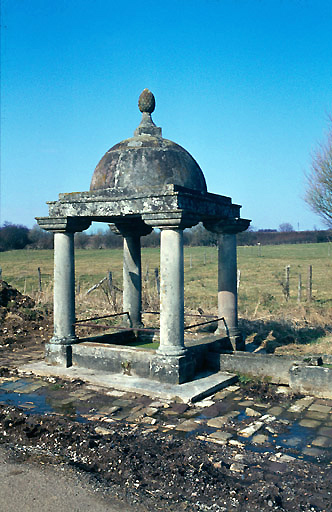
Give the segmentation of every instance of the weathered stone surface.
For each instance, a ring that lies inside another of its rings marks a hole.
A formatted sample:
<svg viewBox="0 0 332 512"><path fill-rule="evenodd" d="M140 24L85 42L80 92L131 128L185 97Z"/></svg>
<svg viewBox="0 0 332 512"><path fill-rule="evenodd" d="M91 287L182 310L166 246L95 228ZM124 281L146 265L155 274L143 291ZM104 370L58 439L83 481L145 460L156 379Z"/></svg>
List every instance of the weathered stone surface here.
<svg viewBox="0 0 332 512"><path fill-rule="evenodd" d="M59 194L59 201L49 201L49 217L38 217L37 221L42 228L52 230L57 229L57 224L62 220L61 229L65 230L69 220L76 223L82 218L103 222L114 223L124 220L129 221L138 217L156 219L155 225L158 225L158 219L170 217L175 213L185 212L187 216L192 214L197 222L202 218L214 218L218 217L231 218L239 215L240 206L232 203L229 197L215 195L210 193L202 194L194 190L171 184L152 187L149 193L133 193L128 196L122 188L84 192Z"/></svg>
<svg viewBox="0 0 332 512"><path fill-rule="evenodd" d="M209 440L222 444L226 444L228 440L232 437L232 434L228 432L222 431L217 431L212 433L206 438Z"/></svg>
<svg viewBox="0 0 332 512"><path fill-rule="evenodd" d="M252 442L254 444L263 444L268 441L268 436L263 434L258 434L254 436L253 435Z"/></svg>
<svg viewBox="0 0 332 512"><path fill-rule="evenodd" d="M135 130L134 137L123 141L115 145L106 153L97 166L93 175L90 188L92 190L107 188L122 188L126 194L149 191L151 187L162 186L169 183L180 185L203 193L207 191L204 175L197 163L187 151L177 144L161 137L161 128L156 127L152 120L151 115L155 107L155 100L153 95L148 89L144 89L139 99L139 108L142 113L142 119L139 127Z"/></svg>
<svg viewBox="0 0 332 512"><path fill-rule="evenodd" d="M294 366L290 371L290 385L294 391L302 393L314 394L315 396L325 398L332 398L332 369L323 367L313 366Z"/></svg>
<svg viewBox="0 0 332 512"><path fill-rule="evenodd" d="M317 428L319 425L320 424L319 421L315 420L306 419L302 419L299 423L299 425L308 428Z"/></svg>
<svg viewBox="0 0 332 512"><path fill-rule="evenodd" d="M229 421L229 417L225 416L220 416L211 419L207 421L207 426L215 428L220 428L222 427Z"/></svg>
<svg viewBox="0 0 332 512"><path fill-rule="evenodd" d="M275 416L278 416L284 412L284 408L283 408L279 406L275 406L267 410L268 414Z"/></svg>
<svg viewBox="0 0 332 512"><path fill-rule="evenodd" d="M186 432L190 432L199 428L199 424L201 424L197 421L191 420L187 420L176 426L175 430Z"/></svg>
<svg viewBox="0 0 332 512"><path fill-rule="evenodd" d="M58 365L66 367L70 367L72 364L72 345L57 344L51 343L53 344L47 343L49 344L45 344L45 356L46 362L52 365Z"/></svg>
<svg viewBox="0 0 332 512"><path fill-rule="evenodd" d="M254 417L257 416L261 416L261 413L251 408L247 407L245 410L245 414L248 416Z"/></svg>
<svg viewBox="0 0 332 512"><path fill-rule="evenodd" d="M264 424L262 421L258 421L256 422L251 424L247 427L239 431L239 435L245 437L249 437L262 428Z"/></svg>
<svg viewBox="0 0 332 512"><path fill-rule="evenodd" d="M308 411L314 411L318 412L323 413L323 414L328 413L331 411L331 407L326 405L322 405L318 403L313 403L308 409Z"/></svg>
<svg viewBox="0 0 332 512"><path fill-rule="evenodd" d="M58 200L49 202L49 216L36 219L41 227L55 233L57 245L64 240L70 249L56 251L55 307L53 343L71 345L71 351L48 348L48 361L54 364L79 367L112 373L120 373L123 368L127 377L135 376L172 384L181 384L192 380L197 373L208 368L208 362L203 347L193 346L190 351L184 346L183 325L183 256L182 230L203 221L212 228L220 229L221 224L224 236L232 240L232 257L226 270L236 290L236 272L235 233L247 228L250 221L240 218L240 205L233 204L231 198L208 193L204 176L198 164L184 148L162 137L161 130L153 122L151 116L155 106L154 95L145 88L139 99L139 107L142 113L142 119L132 138L127 139L115 145L106 153L97 166L92 178L90 191L60 194ZM93 221L106 222L113 225L125 237L124 250L124 276L123 307L129 314L130 326L141 327L141 282L140 237L150 232L152 227L162 228L161 241L160 344L157 352L106 346L102 343L75 343L75 303L73 233L87 228ZM228 326L229 339L236 338L236 349L240 338L237 326L236 294L232 298L232 310L229 317L226 309L224 313ZM71 269L64 277L63 268ZM215 389L220 389L220 381Z"/></svg>
<svg viewBox="0 0 332 512"><path fill-rule="evenodd" d="M323 427L319 430L319 434L325 436L332 438L332 428L327 427Z"/></svg>
<svg viewBox="0 0 332 512"><path fill-rule="evenodd" d="M312 445L325 448L330 447L332 447L332 442L331 438L323 436L320 436L318 437L312 441Z"/></svg>

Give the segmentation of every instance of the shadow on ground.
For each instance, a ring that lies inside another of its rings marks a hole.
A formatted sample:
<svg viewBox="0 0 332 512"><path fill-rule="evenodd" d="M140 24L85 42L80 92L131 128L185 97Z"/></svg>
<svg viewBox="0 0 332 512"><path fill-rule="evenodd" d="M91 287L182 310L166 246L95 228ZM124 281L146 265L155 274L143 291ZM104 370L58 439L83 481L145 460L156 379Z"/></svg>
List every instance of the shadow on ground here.
<svg viewBox="0 0 332 512"><path fill-rule="evenodd" d="M297 325L289 321L277 320L254 320L240 319L240 328L246 339L246 343L264 349L268 353L274 353L277 348L289 345L312 345L321 338L324 338L327 334L327 330L320 326Z"/></svg>

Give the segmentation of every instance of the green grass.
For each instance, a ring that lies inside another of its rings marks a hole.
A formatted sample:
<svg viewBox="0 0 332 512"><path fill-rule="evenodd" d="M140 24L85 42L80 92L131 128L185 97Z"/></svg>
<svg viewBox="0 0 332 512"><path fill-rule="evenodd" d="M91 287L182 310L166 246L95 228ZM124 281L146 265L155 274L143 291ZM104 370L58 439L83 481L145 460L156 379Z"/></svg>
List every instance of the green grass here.
<svg viewBox="0 0 332 512"><path fill-rule="evenodd" d="M288 310L297 307L298 274L302 274L302 301L305 305L308 266L313 265L313 294L315 307L322 310L332 306L331 284L332 280L332 259L328 254L328 243L316 244L240 247L238 249L238 267L241 272L239 295L239 313L247 316L271 313L281 308ZM213 247L185 248L185 304L188 309L202 308L206 312L215 311L217 304L217 249ZM52 288L53 278L53 251L43 250L22 250L0 253L3 279L28 294L38 291L38 277L37 268L41 267L43 289ZM111 270L115 285L122 289L122 250L115 250L77 250L75 254L76 282L80 283L81 290L86 290L104 277ZM159 266L159 249L142 249L142 273L144 278L148 273L150 283L154 282L154 269ZM290 300L286 302L280 282L284 275L285 265L290 265Z"/></svg>

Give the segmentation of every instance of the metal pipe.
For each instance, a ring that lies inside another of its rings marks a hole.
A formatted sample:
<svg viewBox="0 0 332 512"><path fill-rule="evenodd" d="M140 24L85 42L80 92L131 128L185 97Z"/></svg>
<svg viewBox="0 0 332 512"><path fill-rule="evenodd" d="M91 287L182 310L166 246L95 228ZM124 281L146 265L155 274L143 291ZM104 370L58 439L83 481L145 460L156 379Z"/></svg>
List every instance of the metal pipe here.
<svg viewBox="0 0 332 512"><path fill-rule="evenodd" d="M193 317L211 318L213 318L217 319L217 316L215 315L197 314L184 313L184 316ZM152 314L159 315L160 313L161 312L147 311L141 311L142 314Z"/></svg>
<svg viewBox="0 0 332 512"><path fill-rule="evenodd" d="M105 325L97 324L82 323L81 325L85 327L97 328L112 329L128 331L137 331L152 332L156 332L160 330L158 329L138 328L134 328L126 327Z"/></svg>
<svg viewBox="0 0 332 512"><path fill-rule="evenodd" d="M101 319L113 317L124 315L128 315L129 317L129 312L120 312L122 313L118 313L101 316L88 318L89 319L77 320L73 323L76 324L88 321Z"/></svg>
<svg viewBox="0 0 332 512"><path fill-rule="evenodd" d="M217 321L223 320L225 324L225 320L224 317L220 317L222 318L217 318L213 320L205 322L203 322L184 327L184 330L188 330L198 326L205 325L213 323Z"/></svg>

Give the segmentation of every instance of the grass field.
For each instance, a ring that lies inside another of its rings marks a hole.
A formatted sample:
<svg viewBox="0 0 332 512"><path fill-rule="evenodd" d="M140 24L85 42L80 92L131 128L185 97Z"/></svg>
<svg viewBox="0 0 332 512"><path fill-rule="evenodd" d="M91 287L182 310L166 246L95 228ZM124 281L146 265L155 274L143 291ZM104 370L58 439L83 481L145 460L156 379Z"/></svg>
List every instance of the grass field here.
<svg viewBox="0 0 332 512"><path fill-rule="evenodd" d="M251 322L261 321L268 322L275 318L322 327L329 330L332 323L332 251L328 243L291 245L238 247L238 268L240 272L239 299L239 316ZM22 250L0 253L2 278L20 291L46 301L52 301L53 269L53 251ZM89 301L84 300L86 291L104 277L108 271L112 271L113 281L118 288L122 289L122 250L77 250L75 254L76 276L76 284L79 283L78 306L79 313L84 315L88 311L108 308L107 298L101 287L89 295ZM185 306L187 310L194 311L199 307L206 313L217 313L217 250L214 246L185 248ZM150 302L150 307L157 307L158 301L155 282L155 268L159 267L159 249L142 249L142 268L145 302ZM283 283L286 265L290 265L290 296L288 302L285 297ZM312 265L312 292L313 300L309 303L306 299L308 265ZM300 305L298 301L298 285L299 273L302 278L302 297ZM38 266L41 270L42 280L42 293L38 293Z"/></svg>

